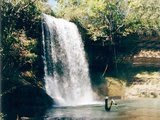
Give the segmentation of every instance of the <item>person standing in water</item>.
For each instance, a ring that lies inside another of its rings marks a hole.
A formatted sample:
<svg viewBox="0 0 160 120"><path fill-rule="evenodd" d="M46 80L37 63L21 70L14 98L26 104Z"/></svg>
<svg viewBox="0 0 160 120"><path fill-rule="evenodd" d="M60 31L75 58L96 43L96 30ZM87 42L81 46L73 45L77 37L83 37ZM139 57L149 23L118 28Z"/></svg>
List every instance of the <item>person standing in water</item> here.
<svg viewBox="0 0 160 120"><path fill-rule="evenodd" d="M106 96L105 101L105 109L106 111L110 111L113 104L117 105L113 99L111 99L111 101L110 106L108 102L109 102L109 98L110 97Z"/></svg>

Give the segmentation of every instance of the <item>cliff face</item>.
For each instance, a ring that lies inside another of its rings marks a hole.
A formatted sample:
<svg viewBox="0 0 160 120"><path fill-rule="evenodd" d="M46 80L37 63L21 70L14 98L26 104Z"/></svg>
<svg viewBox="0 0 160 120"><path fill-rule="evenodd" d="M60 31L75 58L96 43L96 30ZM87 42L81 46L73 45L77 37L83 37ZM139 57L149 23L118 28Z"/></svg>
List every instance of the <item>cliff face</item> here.
<svg viewBox="0 0 160 120"><path fill-rule="evenodd" d="M145 98L159 98L160 96L160 72L141 72L143 73L138 73L138 74L134 76L134 80L132 84L130 86L126 87L125 97L130 99Z"/></svg>
<svg viewBox="0 0 160 120"><path fill-rule="evenodd" d="M160 67L160 61L159 63L160 59L160 51L158 50L141 50L140 52L135 55L134 54L133 61L133 65L138 66L154 66L152 67L156 66L154 67Z"/></svg>
<svg viewBox="0 0 160 120"><path fill-rule="evenodd" d="M109 95L114 96L123 92L123 90L118 91L118 92L114 92L116 94L112 94L114 90L115 91L116 91L118 90L114 89L116 85L115 84L109 87L107 86L107 82L111 83L109 82L111 81L107 78L105 79L108 81L105 81L104 77L108 77L114 78L113 81L119 81L121 80L125 82L124 89L124 98L129 98L150 97L159 97L159 93L158 92L159 90L157 85L159 85L158 78L160 63L160 41L159 37L149 36L151 37L140 36L142 37L131 36L130 38L126 38L122 40L119 40L119 43L114 46L111 46L110 45L99 41L95 42L91 42L87 44L87 50L89 61L92 81L94 86L97 86L98 91L97 89L98 94L104 95L104 96L108 94ZM114 53L113 48L115 47L116 50L116 54ZM138 76L137 78L137 75L144 75L144 77L140 77ZM119 86L116 88L121 89ZM146 75L143 74L145 73Z"/></svg>

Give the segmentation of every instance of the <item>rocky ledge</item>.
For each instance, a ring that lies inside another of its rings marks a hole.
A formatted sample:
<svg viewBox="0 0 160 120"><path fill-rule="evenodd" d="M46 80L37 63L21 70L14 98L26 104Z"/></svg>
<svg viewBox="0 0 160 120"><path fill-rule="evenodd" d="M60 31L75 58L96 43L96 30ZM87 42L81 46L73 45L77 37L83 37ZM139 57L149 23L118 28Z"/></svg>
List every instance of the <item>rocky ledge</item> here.
<svg viewBox="0 0 160 120"><path fill-rule="evenodd" d="M150 73L148 72L145 72L137 74L134 78L134 82L128 87L126 87L125 97L129 99L145 98L156 98L160 97L160 72L154 72Z"/></svg>

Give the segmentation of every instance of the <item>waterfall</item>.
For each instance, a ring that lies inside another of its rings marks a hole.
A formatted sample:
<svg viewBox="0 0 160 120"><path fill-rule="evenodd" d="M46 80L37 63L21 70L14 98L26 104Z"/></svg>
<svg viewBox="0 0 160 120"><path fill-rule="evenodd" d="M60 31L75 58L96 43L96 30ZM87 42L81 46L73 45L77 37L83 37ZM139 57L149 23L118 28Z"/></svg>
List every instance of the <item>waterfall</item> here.
<svg viewBox="0 0 160 120"><path fill-rule="evenodd" d="M93 95L90 81L89 74L88 65L85 56L84 48L82 40L76 25L63 19L54 18L54 17L44 14L43 15L43 24L42 24L44 52L44 61L45 67L44 65L45 74L44 78L45 80L45 84L46 92L60 105L65 105L70 106L79 105L90 104L93 100Z"/></svg>

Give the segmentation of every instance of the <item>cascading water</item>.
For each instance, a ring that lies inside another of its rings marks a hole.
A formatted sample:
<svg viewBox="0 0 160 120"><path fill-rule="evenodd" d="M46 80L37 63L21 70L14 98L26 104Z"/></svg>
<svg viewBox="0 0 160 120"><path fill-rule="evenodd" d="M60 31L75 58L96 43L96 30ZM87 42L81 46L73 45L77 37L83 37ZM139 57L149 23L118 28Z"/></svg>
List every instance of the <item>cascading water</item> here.
<svg viewBox="0 0 160 120"><path fill-rule="evenodd" d="M93 95L89 76L88 71L88 65L86 61L85 56L84 48L81 37L75 24L62 19L58 19L48 15L44 14L43 13L43 17L44 21L42 26L43 32L44 57L45 69L45 81L46 85L45 85L47 93L55 100L56 100L57 104L62 105L72 106L77 105L90 104L93 100Z"/></svg>

